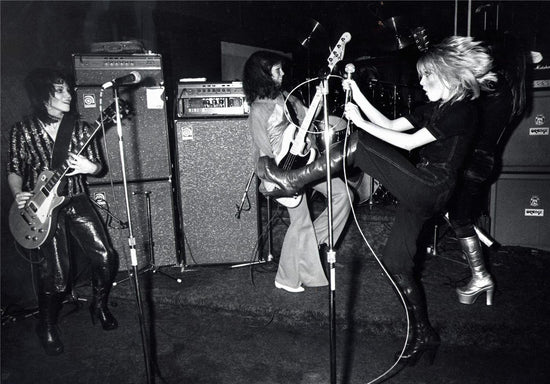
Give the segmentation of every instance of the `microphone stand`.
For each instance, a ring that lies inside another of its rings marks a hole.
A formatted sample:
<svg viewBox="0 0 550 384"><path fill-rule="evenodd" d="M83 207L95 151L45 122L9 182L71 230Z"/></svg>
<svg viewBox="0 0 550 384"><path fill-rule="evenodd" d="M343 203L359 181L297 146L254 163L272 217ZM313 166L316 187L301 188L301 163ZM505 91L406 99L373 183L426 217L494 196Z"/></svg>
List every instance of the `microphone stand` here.
<svg viewBox="0 0 550 384"><path fill-rule="evenodd" d="M129 235L128 240L129 245L132 270L133 283L138 311L138 316L140 325L141 337L143 351L145 362L146 375L148 384L152 384L151 369L151 363L149 353L149 346L148 339L145 327L143 305L139 286L137 254L135 245L136 241L133 232L129 197L125 163L124 140L123 141L122 126L120 117L120 111L118 91L118 87L115 83L113 86L113 98L115 102L117 119L116 120L117 132L119 139L119 150L124 191Z"/></svg>
<svg viewBox="0 0 550 384"><path fill-rule="evenodd" d="M328 100L327 96L329 92L328 83L329 74L321 80L321 90L323 98L324 130L325 152L325 157L327 173L326 175L327 193L328 240L327 263L329 271L329 311L330 355L330 370L331 384L336 384L336 313L335 298L336 290L335 285L336 271L335 267L336 261L336 253L333 248L334 243L333 234L333 218L332 195L332 180L330 162L330 152L331 140L328 109Z"/></svg>

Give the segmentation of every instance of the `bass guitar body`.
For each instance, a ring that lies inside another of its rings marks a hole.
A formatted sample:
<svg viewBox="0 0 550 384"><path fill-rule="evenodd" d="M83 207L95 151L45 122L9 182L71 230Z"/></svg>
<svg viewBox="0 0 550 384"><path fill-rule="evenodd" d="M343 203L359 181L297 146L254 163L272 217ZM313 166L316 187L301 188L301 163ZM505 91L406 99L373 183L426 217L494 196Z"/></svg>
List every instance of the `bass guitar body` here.
<svg viewBox="0 0 550 384"><path fill-rule="evenodd" d="M287 128L283 134L282 141L281 150L275 158L275 161L279 168L286 170L298 169L312 162L316 156L316 149L304 150L305 146L306 145L294 140L295 127L291 125ZM281 197L275 200L287 208L294 208L299 205L302 199L302 195L297 196ZM264 185L269 192L277 188L276 184L264 181Z"/></svg>
<svg viewBox="0 0 550 384"><path fill-rule="evenodd" d="M34 249L40 247L48 238L55 220L57 210L64 201L66 197L58 196L57 191L60 181L57 182L55 188L45 187L55 176L55 172L46 170L39 175L37 187L35 187L33 196L28 200L26 205L21 209L18 208L17 203L12 204L9 214L9 227L16 241L22 246L27 249Z"/></svg>

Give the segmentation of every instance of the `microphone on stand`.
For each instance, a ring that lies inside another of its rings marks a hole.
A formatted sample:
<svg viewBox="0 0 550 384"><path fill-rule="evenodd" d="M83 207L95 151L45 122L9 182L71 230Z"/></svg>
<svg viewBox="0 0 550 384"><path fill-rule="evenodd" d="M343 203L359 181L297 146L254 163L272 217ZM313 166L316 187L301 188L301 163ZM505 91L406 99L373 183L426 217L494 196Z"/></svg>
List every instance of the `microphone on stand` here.
<svg viewBox="0 0 550 384"><path fill-rule="evenodd" d="M351 74L355 72L355 68L354 64L350 63L348 63L345 67L345 71L347 75L347 80L351 79ZM350 101L350 96L351 90L352 89L348 88L345 93L345 101L346 103Z"/></svg>
<svg viewBox="0 0 550 384"><path fill-rule="evenodd" d="M141 77L140 73L136 71L133 71L128 74L114 79L103 84L101 88L106 89L112 87L117 87L121 85L134 84L138 83L141 81Z"/></svg>

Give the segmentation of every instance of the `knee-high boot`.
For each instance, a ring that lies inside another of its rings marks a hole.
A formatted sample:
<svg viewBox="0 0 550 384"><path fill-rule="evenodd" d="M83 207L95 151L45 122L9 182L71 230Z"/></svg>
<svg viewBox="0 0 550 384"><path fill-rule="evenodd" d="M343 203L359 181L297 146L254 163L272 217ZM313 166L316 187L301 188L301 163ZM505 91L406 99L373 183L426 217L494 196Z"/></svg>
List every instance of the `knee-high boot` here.
<svg viewBox="0 0 550 384"><path fill-rule="evenodd" d="M432 327L428 318L426 302L422 290L412 274L393 274L392 276L398 288L404 297L409 314L410 325L409 332L409 339L401 358L408 365L415 365L423 355L427 356L429 364L433 363L437 350L440 344L440 340L439 336ZM400 353L396 353L396 358L398 357Z"/></svg>
<svg viewBox="0 0 550 384"><path fill-rule="evenodd" d="M277 197L286 196L290 196L298 194L306 185L315 181L320 180L326 176L326 161L324 156L320 156L315 160L309 164L301 168L293 170L283 170L277 167L275 161L271 158L265 156L259 158L256 171L259 178L276 184L280 188L271 192L267 192L266 195ZM344 162L346 166L352 166L354 163L354 156L357 148L358 136L354 134L349 137L345 155L344 152L344 141L334 144L330 148L330 165L332 174L343 170Z"/></svg>
<svg viewBox="0 0 550 384"><path fill-rule="evenodd" d="M38 301L39 311L39 321L36 327L36 332L41 343L46 353L47 354L52 356L61 354L64 350L64 346L61 340L57 324L58 315L62 302L62 295L55 293L43 293L39 293Z"/></svg>
<svg viewBox="0 0 550 384"><path fill-rule="evenodd" d="M472 273L472 278L464 287L460 287L456 289L458 296L459 302L465 304L473 304L479 295L486 291L486 305L492 305L492 302L494 290L494 283L492 277L486 270L483 258L483 254L480 242L477 236L472 236L465 238L459 238L459 240L463 253L468 261L470 269Z"/></svg>
<svg viewBox="0 0 550 384"><path fill-rule="evenodd" d="M95 326L95 320L99 319L103 329L106 330L112 330L118 328L118 323L116 319L112 314L107 306L110 289L107 287L99 287L93 286L93 296L92 301L89 308L91 316L92 322Z"/></svg>
<svg viewBox="0 0 550 384"><path fill-rule="evenodd" d="M95 320L99 319L103 329L106 330L112 330L118 328L118 323L116 319L110 311L108 307L108 300L110 291L112 286L113 278L115 276L118 265L112 258L105 258L105 263L94 270L94 274L92 277L92 283L93 297L89 308L91 316L92 322L95 326Z"/></svg>

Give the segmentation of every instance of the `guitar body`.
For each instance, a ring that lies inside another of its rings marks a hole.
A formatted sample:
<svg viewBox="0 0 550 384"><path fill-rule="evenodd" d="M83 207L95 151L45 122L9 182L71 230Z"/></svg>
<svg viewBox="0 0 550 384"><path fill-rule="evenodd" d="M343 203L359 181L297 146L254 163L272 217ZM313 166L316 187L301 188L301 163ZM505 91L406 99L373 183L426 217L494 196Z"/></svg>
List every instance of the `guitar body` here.
<svg viewBox="0 0 550 384"><path fill-rule="evenodd" d="M31 198L27 202L24 208L20 209L15 202L10 209L9 216L9 227L16 241L25 248L30 249L34 249L40 246L50 237L52 229L55 225L58 209L65 200L65 197L59 196L58 191L61 184L64 183L64 177L70 169L67 162L59 169L54 171L50 170L44 170L39 176ZM121 99L118 112L116 109L115 101L105 110L96 121L97 127L78 151L77 156L81 153L104 124L110 124L114 122L116 118L122 119L130 113L129 105Z"/></svg>
<svg viewBox="0 0 550 384"><path fill-rule="evenodd" d="M312 162L316 156L316 150L308 148L306 137L314 118L316 112L322 100L323 95L319 86L316 92L298 130L293 124L289 125L283 134L281 148L280 152L275 156L275 161L279 168L286 170L296 169L304 166ZM346 32L341 37L327 60L329 69L332 71L333 67L342 59L346 43L351 40L351 35ZM293 208L299 205L303 195L292 197L284 197L276 199L279 203L289 208ZM268 182L264 180L264 185L269 192L277 188L276 184Z"/></svg>
<svg viewBox="0 0 550 384"><path fill-rule="evenodd" d="M289 125L283 134L282 139L281 151L279 153L275 158L276 163L281 169L288 170L301 168L310 163L315 159L316 155L315 149L306 150L304 141L296 142L294 137L296 129L293 125ZM294 208L299 205L302 199L302 195L294 196L277 198L276 201L288 208ZM264 185L269 192L277 188L276 184L264 181Z"/></svg>
<svg viewBox="0 0 550 384"><path fill-rule="evenodd" d="M22 246L27 249L35 249L42 245L48 238L51 232L59 206L64 202L65 197L57 195L57 192L61 179L55 184L54 188L47 188L46 185L55 175L54 171L45 170L39 176L38 183L34 190L34 195L27 202L24 208L19 209L16 202L13 203L9 213L9 227L16 241Z"/></svg>

